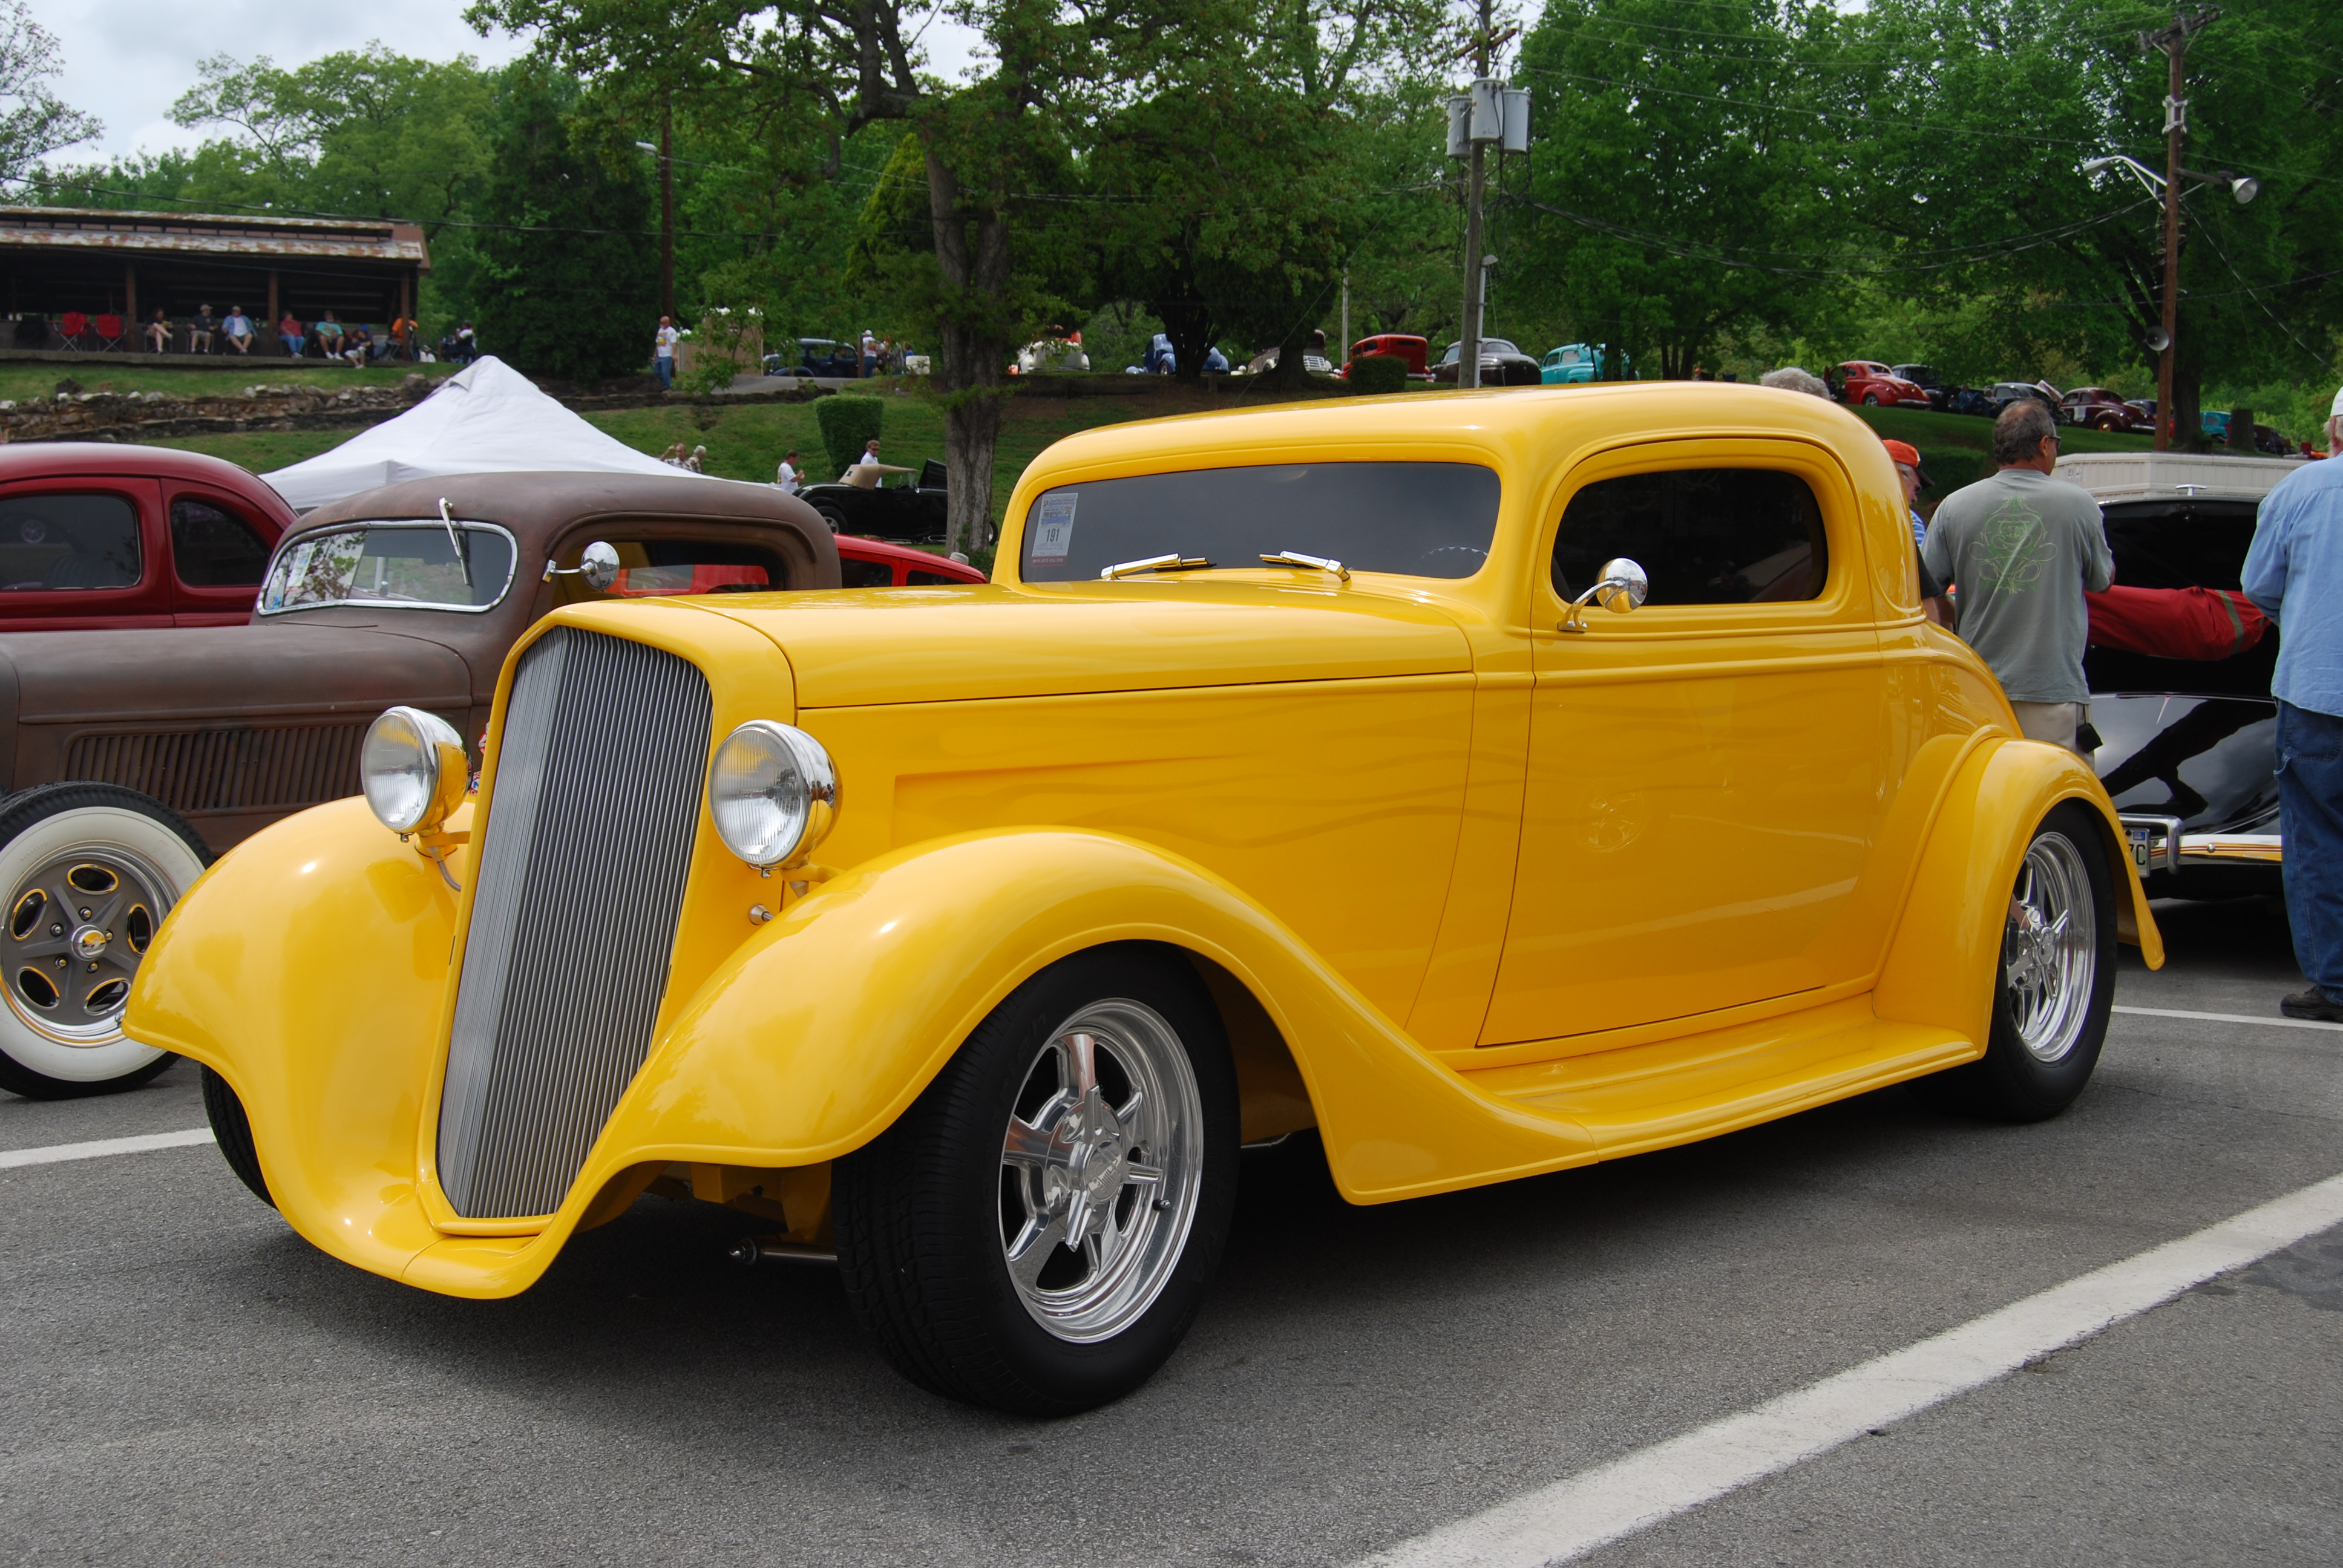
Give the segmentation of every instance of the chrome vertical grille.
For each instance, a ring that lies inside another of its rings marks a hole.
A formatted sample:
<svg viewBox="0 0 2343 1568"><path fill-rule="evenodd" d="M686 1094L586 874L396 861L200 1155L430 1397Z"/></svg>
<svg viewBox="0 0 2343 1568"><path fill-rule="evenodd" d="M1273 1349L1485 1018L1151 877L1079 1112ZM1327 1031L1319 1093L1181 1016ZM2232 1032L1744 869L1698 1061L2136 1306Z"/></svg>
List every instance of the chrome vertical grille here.
<svg viewBox="0 0 2343 1568"><path fill-rule="evenodd" d="M475 860L478 880L454 1016L438 1132L438 1179L458 1213L471 1218L529 1217L556 1210L623 1091L643 1062L663 992L689 862L710 736L711 694L700 670L677 655L604 634L562 627L530 647L517 671L500 739L492 807Z"/></svg>

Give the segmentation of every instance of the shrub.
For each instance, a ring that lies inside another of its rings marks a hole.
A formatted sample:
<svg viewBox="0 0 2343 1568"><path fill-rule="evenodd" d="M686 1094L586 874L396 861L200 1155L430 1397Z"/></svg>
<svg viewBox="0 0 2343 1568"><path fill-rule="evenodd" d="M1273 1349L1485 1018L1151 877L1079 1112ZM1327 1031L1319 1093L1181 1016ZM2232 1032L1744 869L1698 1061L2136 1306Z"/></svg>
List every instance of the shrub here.
<svg viewBox="0 0 2343 1568"><path fill-rule="evenodd" d="M1408 385L1408 369L1405 360L1392 355L1373 355L1352 360L1348 379L1350 389L1359 395L1384 394L1405 390Z"/></svg>
<svg viewBox="0 0 2343 1568"><path fill-rule="evenodd" d="M880 437L885 404L879 398L860 396L832 395L817 399L813 408L826 452L832 465L832 472L825 478L834 478L860 457L869 441Z"/></svg>

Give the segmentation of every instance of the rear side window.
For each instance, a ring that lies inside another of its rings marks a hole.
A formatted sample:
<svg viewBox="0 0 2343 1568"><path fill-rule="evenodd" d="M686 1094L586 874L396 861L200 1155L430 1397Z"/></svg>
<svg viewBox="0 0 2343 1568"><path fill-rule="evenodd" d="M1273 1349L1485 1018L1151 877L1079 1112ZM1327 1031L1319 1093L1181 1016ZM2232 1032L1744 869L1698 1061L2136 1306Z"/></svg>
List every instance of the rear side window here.
<svg viewBox="0 0 2343 1568"><path fill-rule="evenodd" d="M102 493L45 493L0 498L0 591L13 592L129 588L139 583L144 570L136 506L126 497Z"/></svg>
<svg viewBox="0 0 2343 1568"><path fill-rule="evenodd" d="M964 579L944 574L913 569L907 574L907 582L913 586L927 586L960 584Z"/></svg>
<svg viewBox="0 0 2343 1568"><path fill-rule="evenodd" d="M788 588L788 572L780 558L769 549L733 538L699 538L669 537L628 539L623 530L578 538L564 548L558 566L575 569L589 539L597 536L615 548L621 565L618 575L607 598L636 598L760 592ZM585 585L580 577L565 575L556 578L555 604L591 602L604 597Z"/></svg>
<svg viewBox="0 0 2343 1568"><path fill-rule="evenodd" d="M1592 483L1574 496L1561 524L1551 565L1555 593L1569 600L1594 584L1603 563L1618 556L1634 559L1648 574L1652 606L1719 604L1805 600L1820 597L1827 577L1827 548L1821 510L1809 487L1795 475L1771 469L1698 467L1627 476Z"/></svg>
<svg viewBox="0 0 2343 1568"><path fill-rule="evenodd" d="M180 581L195 588L258 587L265 575L270 550L250 526L223 508L204 500L183 497L172 502L170 522L175 568Z"/></svg>
<svg viewBox="0 0 2343 1568"><path fill-rule="evenodd" d="M855 588L893 585L892 569L888 562L857 558L841 554L840 560L841 587Z"/></svg>

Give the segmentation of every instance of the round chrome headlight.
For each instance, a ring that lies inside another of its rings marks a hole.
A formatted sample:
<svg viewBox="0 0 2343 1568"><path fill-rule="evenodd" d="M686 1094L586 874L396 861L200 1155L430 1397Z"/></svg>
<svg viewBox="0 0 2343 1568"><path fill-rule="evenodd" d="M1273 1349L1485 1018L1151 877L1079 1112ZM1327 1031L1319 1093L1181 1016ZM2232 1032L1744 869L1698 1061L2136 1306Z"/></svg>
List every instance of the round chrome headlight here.
<svg viewBox="0 0 2343 1568"><path fill-rule="evenodd" d="M369 727L361 749L362 788L371 809L384 826L402 834L436 828L462 799L468 786L468 767L462 741L452 727L432 714L404 706L388 709Z"/></svg>
<svg viewBox="0 0 2343 1568"><path fill-rule="evenodd" d="M835 765L821 744L799 728L767 720L751 720L736 729L718 749L709 772L709 795L711 816L719 836L734 855L759 869L797 863L820 842L832 827L840 798Z"/></svg>

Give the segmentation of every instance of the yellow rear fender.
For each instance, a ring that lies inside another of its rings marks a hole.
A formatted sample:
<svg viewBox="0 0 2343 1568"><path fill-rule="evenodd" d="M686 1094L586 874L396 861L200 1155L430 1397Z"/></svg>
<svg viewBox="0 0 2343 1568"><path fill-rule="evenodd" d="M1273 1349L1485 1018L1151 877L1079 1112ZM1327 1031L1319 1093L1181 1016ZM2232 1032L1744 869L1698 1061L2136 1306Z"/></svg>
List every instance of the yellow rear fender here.
<svg viewBox="0 0 2343 1568"><path fill-rule="evenodd" d="M1957 1030L1983 1051L1988 1036L1995 980L2009 900L2031 835L2051 810L2066 799L2085 803L2098 824L2115 877L2118 938L2139 947L2149 968L2162 967L2162 945L2113 805L2089 767L2065 748L2020 739L1997 739L1983 742L1965 759L1944 797L1874 996L1875 1011L1887 1020L1941 1025Z"/></svg>
<svg viewBox="0 0 2343 1568"><path fill-rule="evenodd" d="M645 1161L675 1160L769 1168L828 1161L868 1142L901 1113L986 1015L1021 982L1057 959L1112 941L1150 940L1178 946L1219 970L1223 1017L1256 1004L1292 1055L1342 1190L1355 1201L1377 1201L1572 1162L1592 1148L1576 1124L1515 1110L1474 1091L1425 1053L1274 919L1202 868L1151 847L1104 833L1011 828L930 840L875 859L813 891L747 943L685 1006L616 1112L580 1190ZM1249 1131L1274 1131L1248 1105Z"/></svg>

